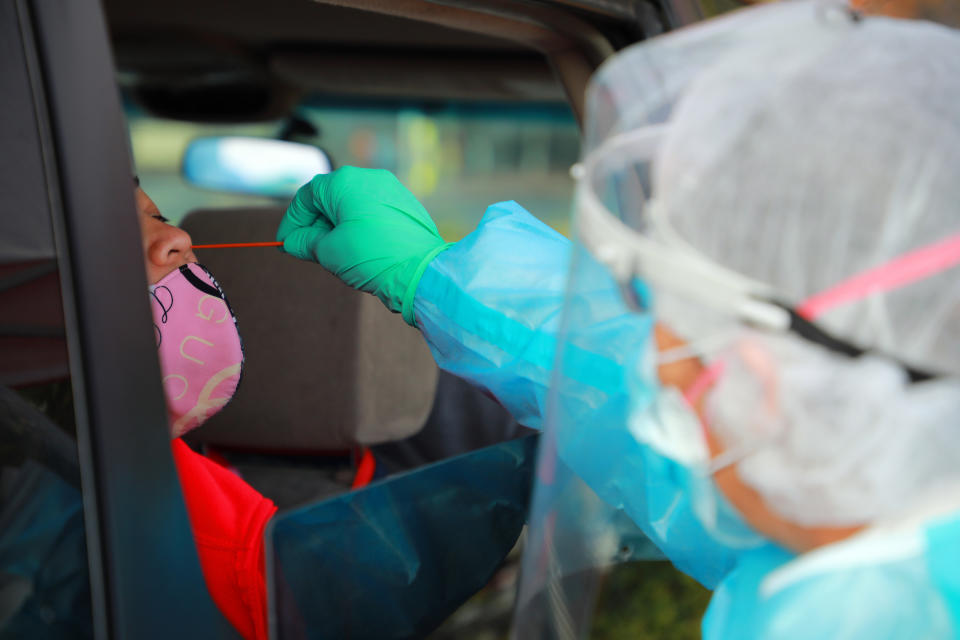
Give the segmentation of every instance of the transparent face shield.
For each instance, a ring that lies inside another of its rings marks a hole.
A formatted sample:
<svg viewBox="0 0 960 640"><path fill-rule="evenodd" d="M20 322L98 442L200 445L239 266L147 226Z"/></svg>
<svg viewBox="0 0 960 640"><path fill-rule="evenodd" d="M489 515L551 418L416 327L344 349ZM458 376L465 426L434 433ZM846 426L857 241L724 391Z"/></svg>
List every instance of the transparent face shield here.
<svg viewBox="0 0 960 640"><path fill-rule="evenodd" d="M588 638L623 612L612 611L613 602L633 611L650 605L636 588L645 574L660 569L649 561L668 557L676 568L713 589L743 553L770 543L750 528L712 482L712 473L734 464L779 434L776 361L782 354L775 349L814 346L820 356L857 365L865 354L891 363L909 385L937 378L937 372L900 360L871 345L846 340L820 324L820 315L850 302L875 298L882 308L882 295L960 263L960 235L839 283L808 299L790 299L772 286L714 261L688 243L674 226L655 188L655 163L677 102L691 81L712 64L742 64L780 55L782 65L799 65L842 38L859 22L840 6L799 2L746 10L627 49L597 72L589 90L585 156L573 171L578 182L574 218L575 238L564 313L532 503L513 636L517 638ZM708 394L723 378L751 380L743 400L756 406L755 423L730 435L713 423ZM625 592L613 593L623 570L638 577Z"/></svg>

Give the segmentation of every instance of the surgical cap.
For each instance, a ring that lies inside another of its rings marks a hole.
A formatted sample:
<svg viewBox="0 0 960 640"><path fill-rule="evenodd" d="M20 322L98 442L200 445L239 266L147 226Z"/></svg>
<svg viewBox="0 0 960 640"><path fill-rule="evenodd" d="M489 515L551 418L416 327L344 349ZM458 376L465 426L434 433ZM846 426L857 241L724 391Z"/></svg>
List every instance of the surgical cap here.
<svg viewBox="0 0 960 640"><path fill-rule="evenodd" d="M772 286L793 305L854 275L960 232L960 34L947 28L925 22L869 18L838 24L835 17L799 24L787 40L770 39L720 55L695 74L672 109L661 146L652 167L652 197L682 239L712 261ZM842 304L817 319L824 328L855 343L945 376L912 385L897 362L880 356L845 358L790 336L753 333L776 361L780 398L778 436L739 464L741 478L760 492L772 508L797 523L811 525L858 525L900 514L919 496L960 483L960 322L960 273L956 267L893 291ZM707 401L721 434L744 428L762 398L743 366L726 372ZM697 334L710 329L675 311L667 298L661 319ZM822 36L840 28L842 35Z"/></svg>

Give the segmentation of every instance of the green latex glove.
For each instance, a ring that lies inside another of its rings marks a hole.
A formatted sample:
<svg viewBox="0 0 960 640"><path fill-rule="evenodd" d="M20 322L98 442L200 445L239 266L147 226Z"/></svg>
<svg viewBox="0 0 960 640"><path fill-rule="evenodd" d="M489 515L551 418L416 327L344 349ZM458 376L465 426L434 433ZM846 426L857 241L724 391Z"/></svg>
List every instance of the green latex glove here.
<svg viewBox="0 0 960 640"><path fill-rule="evenodd" d="M279 226L276 239L283 242L284 251L301 259L315 261L354 288L376 295L392 311L401 312L405 321L414 327L413 300L419 281L430 260L452 244L444 242L429 214L410 192L389 171L343 167L329 174L318 175L298 190Z"/></svg>

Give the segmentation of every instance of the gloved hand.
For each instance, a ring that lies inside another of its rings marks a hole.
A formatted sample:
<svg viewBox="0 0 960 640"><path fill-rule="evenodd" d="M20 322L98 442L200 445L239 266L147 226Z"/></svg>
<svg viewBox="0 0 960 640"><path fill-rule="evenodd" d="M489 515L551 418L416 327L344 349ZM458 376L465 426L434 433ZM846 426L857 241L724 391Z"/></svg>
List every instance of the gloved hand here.
<svg viewBox="0 0 960 640"><path fill-rule="evenodd" d="M453 243L445 243L428 213L412 194L389 171L343 167L330 174L318 175L298 190L278 229L276 239L283 242L283 251L302 259L316 261L350 286L375 295L393 312L402 312L405 321L414 327L413 300L417 285L429 262Z"/></svg>

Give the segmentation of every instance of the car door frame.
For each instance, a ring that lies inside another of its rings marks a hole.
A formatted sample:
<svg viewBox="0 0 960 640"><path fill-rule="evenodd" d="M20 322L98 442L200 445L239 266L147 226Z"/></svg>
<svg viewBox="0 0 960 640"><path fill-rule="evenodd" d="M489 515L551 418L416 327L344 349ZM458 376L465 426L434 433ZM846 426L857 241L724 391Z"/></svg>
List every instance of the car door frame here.
<svg viewBox="0 0 960 640"><path fill-rule="evenodd" d="M4 0L15 3L44 161L46 192L33 196L45 199L52 218L62 296L74 399L95 638L237 637L214 606L205 587L172 458L155 343L145 287L146 279L133 190L131 161L104 17L97 0Z"/></svg>

